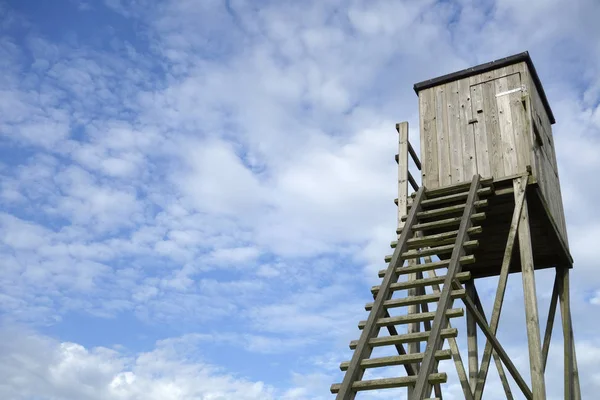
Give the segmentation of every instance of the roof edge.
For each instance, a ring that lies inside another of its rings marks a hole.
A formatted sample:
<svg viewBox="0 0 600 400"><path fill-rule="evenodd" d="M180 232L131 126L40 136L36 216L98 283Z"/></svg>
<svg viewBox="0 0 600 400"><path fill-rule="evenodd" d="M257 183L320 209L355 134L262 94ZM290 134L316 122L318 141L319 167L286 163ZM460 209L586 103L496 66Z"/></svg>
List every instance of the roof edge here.
<svg viewBox="0 0 600 400"><path fill-rule="evenodd" d="M414 84L413 90L417 93L422 90L426 89L446 83L486 72L521 62L526 62L530 72L531 76L539 94L547 114L552 125L556 122L544 90L534 65L528 51L472 67L431 79Z"/></svg>

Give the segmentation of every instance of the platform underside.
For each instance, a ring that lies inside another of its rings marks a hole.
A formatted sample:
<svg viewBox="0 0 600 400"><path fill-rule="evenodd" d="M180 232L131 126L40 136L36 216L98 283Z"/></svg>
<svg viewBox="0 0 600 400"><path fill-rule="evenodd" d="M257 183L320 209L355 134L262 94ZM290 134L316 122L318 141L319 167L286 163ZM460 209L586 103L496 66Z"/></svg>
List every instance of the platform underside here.
<svg viewBox="0 0 600 400"><path fill-rule="evenodd" d="M514 208L514 194L512 188L512 178L494 181L495 194L488 197L488 205L485 209L486 219L475 224L481 225L483 229L482 233L473 237L479 241L479 246L473 253L477 262L463 266L463 271L470 271L474 278L499 275L505 250ZM531 230L531 237L535 269L541 269L559 267L572 267L573 261L568 249L561 239L549 213L546 203L536 183L528 184L527 195L527 201ZM517 240L516 239L510 266L510 272L521 272L520 254ZM440 233L433 230L424 232L425 235ZM443 259L448 257L439 257Z"/></svg>

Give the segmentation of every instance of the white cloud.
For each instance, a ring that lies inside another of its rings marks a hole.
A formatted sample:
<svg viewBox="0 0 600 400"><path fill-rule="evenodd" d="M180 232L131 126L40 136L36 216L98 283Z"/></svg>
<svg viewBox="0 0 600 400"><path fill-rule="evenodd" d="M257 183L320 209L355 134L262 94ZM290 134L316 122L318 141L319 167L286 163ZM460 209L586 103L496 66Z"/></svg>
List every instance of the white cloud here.
<svg viewBox="0 0 600 400"><path fill-rule="evenodd" d="M3 339L0 348L0 378L3 383L0 387L0 396L5 399L16 400L36 398L49 400L92 399L112 400L165 399L179 400L192 399L205 399L224 400L232 398L248 400L261 400L274 399L274 388L262 382L254 382L227 373L220 368L203 362L196 357L190 358L190 351L197 343L191 338L182 337L158 342L154 349L145 353L132 354L102 347L88 348L76 343L56 341L38 334L17 329L3 329L0 334Z"/></svg>
<svg viewBox="0 0 600 400"><path fill-rule="evenodd" d="M557 117L555 134L575 267L572 276L575 330L583 349L594 355L594 324L583 311L595 311L598 287L593 254L600 219L595 206L600 127L598 97L600 56L597 1L581 0L566 8L558 1L435 2L325 1L255 5L250 1L160 2L105 0L137 35L127 36L112 28L109 46L44 39L14 12L2 22L2 30L17 26L27 31L24 42L6 35L0 42L1 83L0 134L8 155L1 166L1 254L3 261L0 306L15 319L35 324L51 324L73 311L109 318L127 311L150 323L178 322L192 330L200 324L230 318L243 346L264 355L271 345L293 357L308 343L347 355L346 340L355 338L358 319L394 233L396 120L410 119L413 144L417 145L417 100L411 90L412 83L530 48ZM173 361L161 346L146 355L130 355L55 342L33 335L31 340L55 358L27 361L35 368L54 371L40 387L55 396L137 398L150 389L163 398L210 398L207 391L166 372L181 371L182 376L205 373L204 366ZM335 369L311 365L311 370L296 372L296 383L276 398L293 399L329 398L328 385L341 374ZM88 373L89 388L68 394L68 374L75 364ZM238 387L257 399L275 395L270 387L247 382ZM521 323L520 303L505 309L507 321ZM588 394L597 388L597 376L581 377ZM507 336L513 349L523 352L524 337ZM169 371L147 363L153 358L168 361ZM226 374L212 371L205 374L229 385ZM15 374L15 386L28 391L36 385L23 385ZM212 398L238 396L217 390ZM155 369L168 377L152 378ZM449 398L459 389L451 385ZM85 10L89 2L76 3Z"/></svg>

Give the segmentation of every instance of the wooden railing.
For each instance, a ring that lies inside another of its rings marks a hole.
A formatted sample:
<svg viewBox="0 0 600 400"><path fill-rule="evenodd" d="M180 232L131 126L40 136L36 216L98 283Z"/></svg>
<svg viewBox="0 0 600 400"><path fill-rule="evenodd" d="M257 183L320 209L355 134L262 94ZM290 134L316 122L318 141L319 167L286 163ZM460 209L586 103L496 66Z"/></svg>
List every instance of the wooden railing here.
<svg viewBox="0 0 600 400"><path fill-rule="evenodd" d="M398 197L397 201L398 209L398 229L403 227L402 216L407 215L408 207L408 184L410 184L414 191L418 190L419 186L409 170L409 154L418 170L422 168L421 163L416 153L409 140L409 126L408 122L396 123L396 128L399 135L399 142L398 153L395 157L398 167Z"/></svg>

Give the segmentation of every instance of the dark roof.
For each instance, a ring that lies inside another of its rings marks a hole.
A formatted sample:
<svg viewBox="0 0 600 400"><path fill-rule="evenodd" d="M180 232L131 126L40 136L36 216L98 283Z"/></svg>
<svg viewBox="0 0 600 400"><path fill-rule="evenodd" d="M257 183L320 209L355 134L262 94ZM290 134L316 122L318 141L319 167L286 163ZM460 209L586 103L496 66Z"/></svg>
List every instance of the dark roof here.
<svg viewBox="0 0 600 400"><path fill-rule="evenodd" d="M528 52L521 53L466 69L414 84L414 89L417 95L419 91L446 83L486 72L521 62L526 62L535 85L542 101L547 114L550 120L551 124L555 124L555 119L549 104L541 82Z"/></svg>

